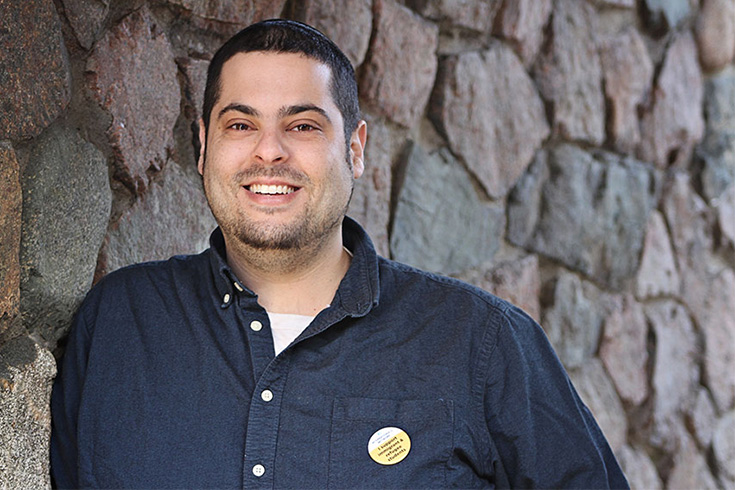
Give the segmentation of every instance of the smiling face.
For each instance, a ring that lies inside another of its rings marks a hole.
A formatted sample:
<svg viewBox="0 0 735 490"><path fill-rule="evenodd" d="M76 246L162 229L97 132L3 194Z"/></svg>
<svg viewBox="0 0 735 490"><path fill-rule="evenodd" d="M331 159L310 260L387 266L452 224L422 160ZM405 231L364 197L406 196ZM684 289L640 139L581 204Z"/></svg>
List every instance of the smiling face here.
<svg viewBox="0 0 735 490"><path fill-rule="evenodd" d="M198 167L203 177L205 193L213 213L228 243L233 240L258 249L293 249L317 245L340 233L342 221L352 192L353 182L363 171L363 152L366 136L365 122L361 122L345 148L342 117L330 94L330 70L325 64L298 54L265 52L238 53L223 65L220 83L220 95L211 112L209 131L199 130L203 148Z"/></svg>

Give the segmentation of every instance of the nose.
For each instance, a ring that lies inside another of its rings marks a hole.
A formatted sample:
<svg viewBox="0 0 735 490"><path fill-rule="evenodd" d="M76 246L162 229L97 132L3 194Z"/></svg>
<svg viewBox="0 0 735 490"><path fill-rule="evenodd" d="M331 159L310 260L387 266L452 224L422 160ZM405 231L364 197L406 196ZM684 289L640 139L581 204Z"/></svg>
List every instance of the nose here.
<svg viewBox="0 0 735 490"><path fill-rule="evenodd" d="M260 128L258 138L254 151L254 157L261 162L268 164L274 164L281 163L287 159L287 152L282 140L282 137L278 131L274 129Z"/></svg>

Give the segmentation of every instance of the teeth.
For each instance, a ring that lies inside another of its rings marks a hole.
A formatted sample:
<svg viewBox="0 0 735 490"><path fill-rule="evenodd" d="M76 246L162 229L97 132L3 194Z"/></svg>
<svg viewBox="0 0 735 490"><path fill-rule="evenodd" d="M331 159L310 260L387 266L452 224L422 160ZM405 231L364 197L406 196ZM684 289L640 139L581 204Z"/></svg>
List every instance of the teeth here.
<svg viewBox="0 0 735 490"><path fill-rule="evenodd" d="M250 187L250 191L255 193L262 194L274 195L279 194L289 194L295 192L296 189L290 186L286 185L274 185L252 184Z"/></svg>

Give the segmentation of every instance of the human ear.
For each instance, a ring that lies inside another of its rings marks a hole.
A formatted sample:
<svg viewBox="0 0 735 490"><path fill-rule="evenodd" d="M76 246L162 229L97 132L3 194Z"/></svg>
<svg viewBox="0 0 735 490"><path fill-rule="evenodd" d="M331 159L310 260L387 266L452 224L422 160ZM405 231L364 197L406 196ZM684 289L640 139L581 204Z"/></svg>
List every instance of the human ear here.
<svg viewBox="0 0 735 490"><path fill-rule="evenodd" d="M350 158L352 163L353 175L355 179L359 178L364 172L364 151L367 139L367 124L365 120L360 120L355 130L352 134L350 140Z"/></svg>
<svg viewBox="0 0 735 490"><path fill-rule="evenodd" d="M204 123L202 118L199 118L198 122L199 128L199 134L200 150L198 158L197 168L200 175L203 175L204 163L205 148L206 142L206 133Z"/></svg>

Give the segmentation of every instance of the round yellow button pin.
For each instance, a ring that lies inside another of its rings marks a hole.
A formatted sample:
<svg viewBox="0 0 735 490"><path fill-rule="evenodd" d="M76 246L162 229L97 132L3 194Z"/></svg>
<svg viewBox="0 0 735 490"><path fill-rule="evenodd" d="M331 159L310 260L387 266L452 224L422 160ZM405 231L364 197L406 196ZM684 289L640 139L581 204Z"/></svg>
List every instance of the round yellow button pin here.
<svg viewBox="0 0 735 490"><path fill-rule="evenodd" d="M374 433L371 437L368 443L368 452L371 458L377 463L384 465L394 465L405 459L411 448L411 441L406 432L399 428L395 427L384 427Z"/></svg>

